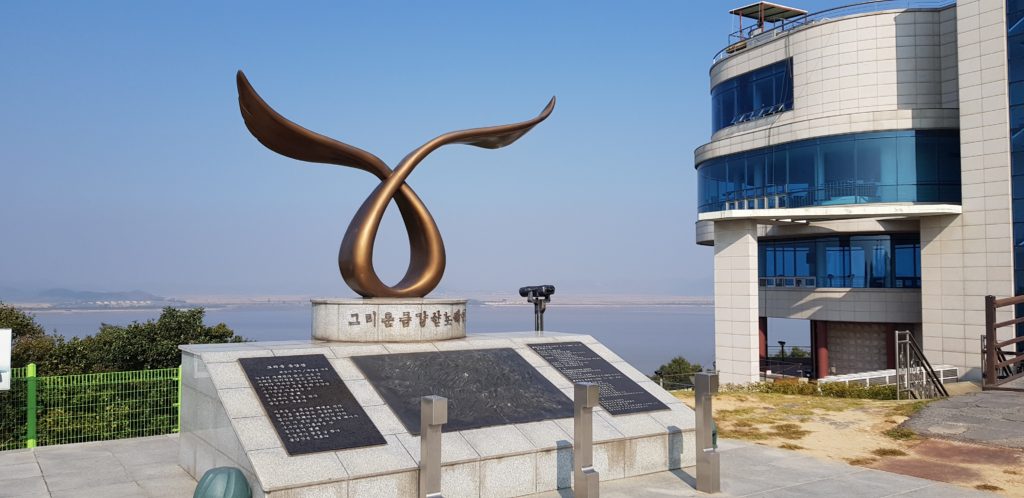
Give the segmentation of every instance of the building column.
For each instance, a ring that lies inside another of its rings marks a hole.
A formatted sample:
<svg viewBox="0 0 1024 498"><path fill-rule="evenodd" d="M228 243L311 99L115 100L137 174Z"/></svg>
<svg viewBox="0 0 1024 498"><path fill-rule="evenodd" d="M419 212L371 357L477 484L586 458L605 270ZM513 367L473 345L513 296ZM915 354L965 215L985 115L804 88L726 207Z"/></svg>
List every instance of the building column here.
<svg viewBox="0 0 1024 498"><path fill-rule="evenodd" d="M722 384L745 384L758 381L760 374L759 335L757 224L750 220L733 220L714 222L715 328L715 349L716 365Z"/></svg>
<svg viewBox="0 0 1024 498"><path fill-rule="evenodd" d="M812 327L813 333L812 337L815 367L815 374L816 378L821 378L829 375L829 361L828 338L827 332L828 326L826 321L812 321Z"/></svg>
<svg viewBox="0 0 1024 498"><path fill-rule="evenodd" d="M767 358L768 321L767 317L759 317L759 358L763 360Z"/></svg>
<svg viewBox="0 0 1024 498"><path fill-rule="evenodd" d="M886 331L887 336L886 339L886 369L896 369L896 333L900 326L896 324L891 324Z"/></svg>

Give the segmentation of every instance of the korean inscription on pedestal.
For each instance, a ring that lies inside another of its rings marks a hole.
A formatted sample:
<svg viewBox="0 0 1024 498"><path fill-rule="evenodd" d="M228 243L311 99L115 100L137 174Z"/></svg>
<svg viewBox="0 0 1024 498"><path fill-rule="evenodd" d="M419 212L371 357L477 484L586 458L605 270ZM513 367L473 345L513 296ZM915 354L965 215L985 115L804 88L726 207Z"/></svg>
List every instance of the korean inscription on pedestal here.
<svg viewBox="0 0 1024 498"><path fill-rule="evenodd" d="M581 342L530 344L529 346L564 376L574 383L581 382L590 382L598 384L600 391L600 405L612 415L616 415L669 409L667 406L638 384L627 377L610 363Z"/></svg>
<svg viewBox="0 0 1024 498"><path fill-rule="evenodd" d="M291 455L385 444L384 438L323 355L297 355L293 356L258 358L244 358L239 361L287 451Z"/></svg>

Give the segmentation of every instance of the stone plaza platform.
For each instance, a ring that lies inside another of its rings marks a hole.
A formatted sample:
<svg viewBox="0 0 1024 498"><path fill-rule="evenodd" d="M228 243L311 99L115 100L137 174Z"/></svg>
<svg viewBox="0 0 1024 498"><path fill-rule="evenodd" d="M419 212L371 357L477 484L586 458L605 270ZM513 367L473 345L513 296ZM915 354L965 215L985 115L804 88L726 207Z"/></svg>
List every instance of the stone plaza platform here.
<svg viewBox="0 0 1024 498"><path fill-rule="evenodd" d="M0 452L0 498L144 498L191 498L196 483L178 464L178 435L170 435L110 441L66 445ZM933 498L992 497L996 495L927 480L827 461L789 451L729 440L720 440L722 487L722 497L772 497L789 496L878 497L889 496ZM694 490L694 467L601 483L601 495L607 498L630 498L707 496ZM538 493L534 498L567 498L572 494L567 490ZM333 498L363 498L369 495L350 494ZM402 495L383 494L372 498L385 498Z"/></svg>
<svg viewBox="0 0 1024 498"><path fill-rule="evenodd" d="M682 468L695 464L694 411L588 335L525 332L469 335L463 338L439 341L371 344L312 341L262 342L183 346L183 390L179 464L196 479L212 467L229 466L240 468L248 479L256 497L300 496L415 496L418 486L420 443L352 358L361 356L481 350L501 350L525 361L524 368L535 371L571 402L574 384L530 347L558 343L581 343L665 406L654 411L614 415L599 407L594 410L594 461L603 482ZM442 492L445 497L522 496L570 487L573 423L571 412L568 417L444 432L442 439ZM322 354L383 437L384 444L303 454L289 454L239 359L293 357Z"/></svg>

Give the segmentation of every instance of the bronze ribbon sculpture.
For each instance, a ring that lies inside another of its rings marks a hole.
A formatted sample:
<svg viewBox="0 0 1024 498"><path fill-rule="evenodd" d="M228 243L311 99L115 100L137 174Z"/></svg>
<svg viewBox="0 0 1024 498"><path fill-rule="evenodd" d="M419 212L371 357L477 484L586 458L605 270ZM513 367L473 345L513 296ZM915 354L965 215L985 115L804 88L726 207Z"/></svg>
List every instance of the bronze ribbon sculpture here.
<svg viewBox="0 0 1024 498"><path fill-rule="evenodd" d="M338 258L339 268L345 282L356 292L365 297L423 297L435 288L441 280L446 264L444 245L439 231L427 208L405 181L417 165L431 152L445 145L457 143L492 149L500 148L513 143L550 115L556 103L554 96L537 117L520 123L449 132L435 138L406 155L394 170L373 154L306 129L286 119L271 108L255 91L240 70L237 77L240 110L248 129L264 146L284 156L304 161L333 164L352 167L374 174L381 182L367 198L353 218L342 240ZM391 199L397 203L408 234L411 256L405 277L395 286L388 286L379 279L373 268L373 249L380 222Z"/></svg>

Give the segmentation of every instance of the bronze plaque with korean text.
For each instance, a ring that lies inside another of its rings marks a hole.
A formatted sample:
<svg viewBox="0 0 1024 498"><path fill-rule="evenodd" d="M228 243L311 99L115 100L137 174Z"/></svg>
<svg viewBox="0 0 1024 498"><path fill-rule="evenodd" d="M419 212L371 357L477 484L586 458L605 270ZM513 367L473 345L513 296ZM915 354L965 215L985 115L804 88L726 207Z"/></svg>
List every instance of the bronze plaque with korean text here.
<svg viewBox="0 0 1024 498"><path fill-rule="evenodd" d="M600 389L600 405L612 415L616 415L669 409L667 406L634 381L627 377L610 363L581 342L529 344L529 346L563 375L573 383L582 382L596 383Z"/></svg>
<svg viewBox="0 0 1024 498"><path fill-rule="evenodd" d="M243 358L239 361L287 451L291 455L386 444L386 441L323 354L274 357Z"/></svg>
<svg viewBox="0 0 1024 498"><path fill-rule="evenodd" d="M448 421L443 428L445 432L569 417L573 417L573 402L511 348L357 356L351 358L411 434L420 434L420 400L423 396L436 395L448 398Z"/></svg>

